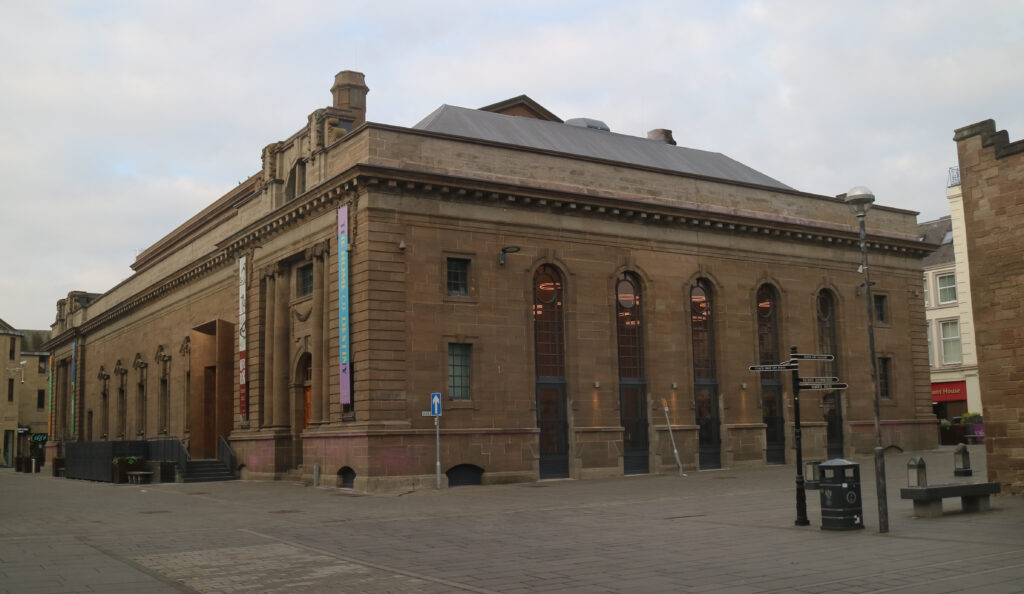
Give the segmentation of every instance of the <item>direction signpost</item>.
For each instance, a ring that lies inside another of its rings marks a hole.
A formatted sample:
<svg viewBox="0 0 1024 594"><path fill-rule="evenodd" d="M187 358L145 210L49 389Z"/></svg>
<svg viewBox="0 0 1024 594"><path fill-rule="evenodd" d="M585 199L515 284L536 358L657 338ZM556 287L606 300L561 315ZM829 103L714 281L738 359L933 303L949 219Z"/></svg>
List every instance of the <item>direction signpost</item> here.
<svg viewBox="0 0 1024 594"><path fill-rule="evenodd" d="M810 390L832 390L847 389L847 384L839 382L837 377L799 377L799 362L804 360L817 361L832 361L835 357L830 354L804 354L796 352L797 346L792 346L789 360L774 364L751 365L747 368L753 372L768 372L791 371L794 406L794 431L796 455L796 505L797 517L794 523L799 526L806 526L810 523L807 517L806 498L804 487L802 452L802 433L801 429L799 396L801 389Z"/></svg>
<svg viewBox="0 0 1024 594"><path fill-rule="evenodd" d="M442 400L440 392L435 392L430 394L430 410L421 412L421 416L432 416L434 419L436 443L436 488L441 489L441 471L439 437L439 419L442 414Z"/></svg>

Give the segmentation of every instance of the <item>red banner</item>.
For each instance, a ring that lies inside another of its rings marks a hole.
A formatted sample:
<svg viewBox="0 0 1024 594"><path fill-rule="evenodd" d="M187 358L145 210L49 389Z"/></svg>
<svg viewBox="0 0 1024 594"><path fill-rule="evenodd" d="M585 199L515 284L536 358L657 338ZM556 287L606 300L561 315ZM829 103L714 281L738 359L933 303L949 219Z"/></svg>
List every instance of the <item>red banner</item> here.
<svg viewBox="0 0 1024 594"><path fill-rule="evenodd" d="M966 381L958 381L952 382L932 383L932 402L967 401L966 386Z"/></svg>

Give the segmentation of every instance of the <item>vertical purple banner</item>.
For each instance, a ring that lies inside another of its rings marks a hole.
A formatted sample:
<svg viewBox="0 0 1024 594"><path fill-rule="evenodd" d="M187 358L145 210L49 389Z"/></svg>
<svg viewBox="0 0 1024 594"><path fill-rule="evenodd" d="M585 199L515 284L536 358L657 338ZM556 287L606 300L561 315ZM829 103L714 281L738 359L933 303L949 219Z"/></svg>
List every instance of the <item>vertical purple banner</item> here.
<svg viewBox="0 0 1024 594"><path fill-rule="evenodd" d="M339 353L340 373L339 377L340 395L340 403L344 405L352 403L349 350L349 274L348 251L348 206L344 205L338 208L337 242L338 264L338 298L339 320Z"/></svg>

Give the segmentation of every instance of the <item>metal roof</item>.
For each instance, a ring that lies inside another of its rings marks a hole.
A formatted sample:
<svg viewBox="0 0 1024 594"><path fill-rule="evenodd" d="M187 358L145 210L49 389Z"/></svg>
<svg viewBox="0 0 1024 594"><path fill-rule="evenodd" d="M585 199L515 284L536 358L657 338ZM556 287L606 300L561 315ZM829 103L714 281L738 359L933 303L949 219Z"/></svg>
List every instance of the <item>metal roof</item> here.
<svg viewBox="0 0 1024 594"><path fill-rule="evenodd" d="M415 129L557 152L673 171L730 181L753 184L788 190L792 188L720 153L670 145L664 142L561 123L495 113L447 105L443 105L413 127Z"/></svg>

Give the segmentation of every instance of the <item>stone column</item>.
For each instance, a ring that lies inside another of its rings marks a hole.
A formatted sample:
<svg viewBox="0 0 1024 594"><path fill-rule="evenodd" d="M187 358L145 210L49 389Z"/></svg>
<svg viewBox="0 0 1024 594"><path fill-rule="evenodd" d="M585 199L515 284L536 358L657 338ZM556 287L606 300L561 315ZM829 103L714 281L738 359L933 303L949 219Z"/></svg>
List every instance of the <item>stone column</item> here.
<svg viewBox="0 0 1024 594"><path fill-rule="evenodd" d="M274 427L274 417L273 413L274 393L273 373L274 369L274 324L275 302L275 278L269 270L264 276L265 283L264 322L263 326L264 336L262 357L263 379L262 388L263 400L262 405L263 427Z"/></svg>
<svg viewBox="0 0 1024 594"><path fill-rule="evenodd" d="M290 428L291 424L290 401L288 388L289 344L289 315L290 267L286 264L280 264L276 270L275 291L273 381L274 402L273 406L274 426Z"/></svg>
<svg viewBox="0 0 1024 594"><path fill-rule="evenodd" d="M322 372L324 363L323 340L323 289L324 283L323 272L324 250L322 244L317 244L312 250L314 282L313 286L312 323L312 341L311 424L315 425L322 424L324 417L324 406Z"/></svg>

